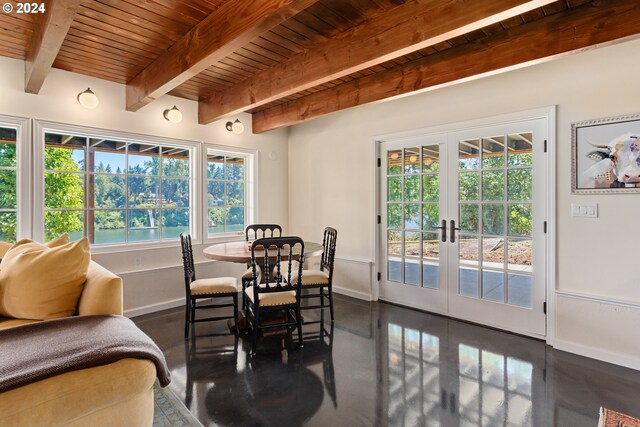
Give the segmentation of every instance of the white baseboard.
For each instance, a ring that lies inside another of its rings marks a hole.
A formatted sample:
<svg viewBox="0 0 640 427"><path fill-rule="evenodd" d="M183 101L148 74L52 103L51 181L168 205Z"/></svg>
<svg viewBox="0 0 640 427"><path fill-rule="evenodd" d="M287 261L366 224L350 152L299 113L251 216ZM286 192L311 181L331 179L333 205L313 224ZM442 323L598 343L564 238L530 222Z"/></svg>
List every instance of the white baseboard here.
<svg viewBox="0 0 640 427"><path fill-rule="evenodd" d="M583 333L584 329L597 328L599 334L621 334L634 331L633 327L640 319L640 302L635 300L629 300L568 290L557 290L555 294L556 310L565 310L556 312L556 318L561 320L569 316L572 323L568 323L566 319L563 324L556 323L556 330L551 344L554 348L640 371L640 356L637 351L637 340L633 335L629 337L630 342L624 343L636 345L622 345L618 348L611 348L611 342L605 339L601 340L603 345L593 345L599 341ZM575 313L589 313L588 317ZM581 303L578 308L575 303ZM560 328L565 330L559 333ZM568 306L564 304L573 304Z"/></svg>
<svg viewBox="0 0 640 427"><path fill-rule="evenodd" d="M333 292L339 294L344 295L358 299L367 301L371 301L371 295L365 292L357 291L346 288L333 285L332 288Z"/></svg>
<svg viewBox="0 0 640 427"><path fill-rule="evenodd" d="M633 369L640 370L640 358L630 356L584 345L555 338L553 347L556 349L599 360L610 363Z"/></svg>
<svg viewBox="0 0 640 427"><path fill-rule="evenodd" d="M175 299L158 303L151 304L131 309L124 310L124 316L130 318L143 315L160 311L185 305L185 297Z"/></svg>

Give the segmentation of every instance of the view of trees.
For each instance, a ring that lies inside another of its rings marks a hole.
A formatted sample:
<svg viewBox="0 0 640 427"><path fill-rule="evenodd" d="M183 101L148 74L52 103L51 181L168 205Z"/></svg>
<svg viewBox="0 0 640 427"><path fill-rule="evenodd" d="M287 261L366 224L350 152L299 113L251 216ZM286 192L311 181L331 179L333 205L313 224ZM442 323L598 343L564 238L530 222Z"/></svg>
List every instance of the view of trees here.
<svg viewBox="0 0 640 427"><path fill-rule="evenodd" d="M16 240L16 216L15 212L7 211L2 211L5 209L16 209L17 205L16 182L16 146L15 142L16 134L14 129L1 128L0 140L8 142L0 142L0 240L12 242Z"/></svg>
<svg viewBox="0 0 640 427"><path fill-rule="evenodd" d="M84 202L83 175L75 173L59 172L45 172L45 208L51 209L62 208L84 208ZM82 215L75 211L59 210L45 212L45 240L51 240L61 234L82 231L84 223ZM45 150L45 170L58 170L75 172L80 170L80 166L74 161L72 150L48 147Z"/></svg>
<svg viewBox="0 0 640 427"><path fill-rule="evenodd" d="M183 156L169 156L129 154L129 171L124 171L120 166L112 167L109 161L99 161L86 176L90 200L88 208L86 221L93 222L94 241L98 243L125 242L125 231L129 230L131 240L158 239L160 234L147 232L132 238L131 230L155 230L161 226L166 237L177 237L180 231L189 231L190 213L190 169L189 160ZM58 172L45 172L45 238L49 239L66 232L71 234L81 232L85 224L84 160L74 159L74 150L66 148L52 146L45 148L45 169ZM125 154L111 154L113 162L124 164ZM99 149L92 147L89 156L101 154ZM158 176L162 159L162 177ZM129 209L127 223L125 209ZM114 230L110 233L101 232L105 230Z"/></svg>
<svg viewBox="0 0 640 427"><path fill-rule="evenodd" d="M210 155L208 159L208 213L209 233L215 233L244 230L245 226L244 221L244 176L245 166L244 159L239 157L227 157L220 155Z"/></svg>
<svg viewBox="0 0 640 427"><path fill-rule="evenodd" d="M169 147L132 143L126 151L121 142L101 139L47 133L44 164L44 206L45 239L49 240L68 232L75 239L87 233L97 243L109 243L139 240L158 239L160 229L164 237L177 237L180 232L189 230L192 204L191 195L190 163L187 151ZM209 233L245 230L245 158L241 156L210 155L208 167L208 211ZM5 143L7 139L3 132L0 136L0 240L16 241L16 144Z"/></svg>
<svg viewBox="0 0 640 427"><path fill-rule="evenodd" d="M511 151L506 157L504 147L494 152L487 149L481 157L479 147L475 150L467 148L471 154L459 159L458 185L459 189L459 225L462 239L469 238L478 239L471 235L502 236L506 232L508 236L532 238L532 212L530 203L532 199L532 155L530 151ZM430 246L424 242L427 235L437 240L438 234L424 232L435 232L439 226L439 161L424 154L428 152L437 153L438 146L423 147L423 160L421 164L418 148L405 149L404 162L401 150L389 152L387 187L387 227L393 229L422 230L424 233L405 232L405 254L418 255L418 251L409 250L422 238L427 253L431 251ZM388 236L390 253L400 254L401 248L402 232L390 230Z"/></svg>

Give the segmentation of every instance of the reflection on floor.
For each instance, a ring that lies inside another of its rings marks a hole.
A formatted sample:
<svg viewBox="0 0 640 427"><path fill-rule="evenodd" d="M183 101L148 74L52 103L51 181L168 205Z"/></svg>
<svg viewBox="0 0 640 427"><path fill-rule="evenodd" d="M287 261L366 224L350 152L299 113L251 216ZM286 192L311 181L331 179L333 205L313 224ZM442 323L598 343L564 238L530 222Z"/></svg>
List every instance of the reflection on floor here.
<svg viewBox="0 0 640 427"><path fill-rule="evenodd" d="M221 323L200 323L195 328L197 339L183 340L183 311L175 309L134 319L139 326L156 341L164 352L172 373L171 388L205 426L473 426L596 426L600 405L640 418L640 372L557 351L538 341L384 303L368 303L340 297L336 301L336 321L333 330L328 326L320 333L318 324L305 327L306 338L304 349L286 352L282 337L268 337L262 340L256 357L249 357L250 339L216 335L225 331Z"/></svg>

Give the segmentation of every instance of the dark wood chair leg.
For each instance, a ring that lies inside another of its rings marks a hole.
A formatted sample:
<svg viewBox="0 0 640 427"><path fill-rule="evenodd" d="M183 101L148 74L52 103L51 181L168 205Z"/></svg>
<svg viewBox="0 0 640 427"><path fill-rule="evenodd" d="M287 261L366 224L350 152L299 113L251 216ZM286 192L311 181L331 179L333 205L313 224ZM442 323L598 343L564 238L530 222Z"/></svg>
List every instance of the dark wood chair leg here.
<svg viewBox="0 0 640 427"><path fill-rule="evenodd" d="M332 291L331 287L328 287L328 294L330 309L331 318L331 322L334 322L334 307L333 300Z"/></svg>
<svg viewBox="0 0 640 427"><path fill-rule="evenodd" d="M243 280L242 281L242 309L245 310L245 314L247 310L247 304L245 290L247 288L248 284Z"/></svg>
<svg viewBox="0 0 640 427"><path fill-rule="evenodd" d="M187 297L187 299L185 307L185 336L184 334L185 339L189 337L189 333L190 315L190 301Z"/></svg>
<svg viewBox="0 0 640 427"><path fill-rule="evenodd" d="M303 346L303 337L302 324L301 311L299 306L298 305L296 313L296 317L298 333L299 345L301 349Z"/></svg>
<svg viewBox="0 0 640 427"><path fill-rule="evenodd" d="M258 329L258 324L257 313L253 313L252 330L252 334L253 332L252 341L252 354L256 354L257 347Z"/></svg>
<svg viewBox="0 0 640 427"><path fill-rule="evenodd" d="M235 330L235 335L238 336L239 334L239 330L240 324L239 326L238 306L238 296L236 292L233 297L233 302L234 306L233 308L234 312Z"/></svg>

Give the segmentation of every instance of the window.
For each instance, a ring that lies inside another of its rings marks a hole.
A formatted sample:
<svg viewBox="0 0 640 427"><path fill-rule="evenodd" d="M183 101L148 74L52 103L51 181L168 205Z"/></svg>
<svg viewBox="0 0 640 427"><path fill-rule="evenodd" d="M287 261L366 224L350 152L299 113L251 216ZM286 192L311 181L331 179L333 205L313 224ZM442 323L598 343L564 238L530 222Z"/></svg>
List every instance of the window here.
<svg viewBox="0 0 640 427"><path fill-rule="evenodd" d="M121 244L176 239L181 232L191 232L193 221L192 173L193 146L169 141L142 140L44 130L44 224L43 237L46 241L66 232L73 241L87 236L93 245Z"/></svg>
<svg viewBox="0 0 640 427"><path fill-rule="evenodd" d="M31 199L29 191L30 187L29 144L30 133L29 120L10 116L0 116L0 241L14 242L22 238L31 238Z"/></svg>
<svg viewBox="0 0 640 427"><path fill-rule="evenodd" d="M206 196L207 202L207 230L210 237L220 236L226 233L236 233L243 232L247 223L252 222L251 182L253 158L253 154L245 153L235 153L208 149L207 156L206 174L207 178L207 192Z"/></svg>
<svg viewBox="0 0 640 427"><path fill-rule="evenodd" d="M0 125L0 241L15 242L17 238L17 216L18 206L17 201L18 197L17 176L18 165L17 146L17 128Z"/></svg>

